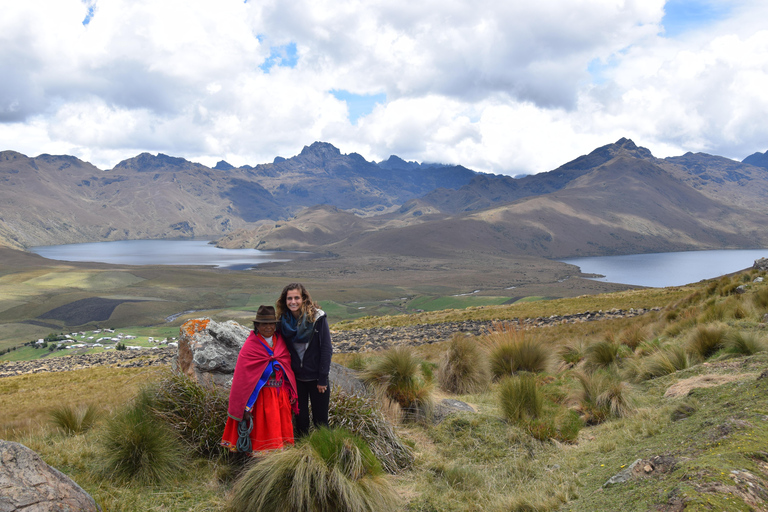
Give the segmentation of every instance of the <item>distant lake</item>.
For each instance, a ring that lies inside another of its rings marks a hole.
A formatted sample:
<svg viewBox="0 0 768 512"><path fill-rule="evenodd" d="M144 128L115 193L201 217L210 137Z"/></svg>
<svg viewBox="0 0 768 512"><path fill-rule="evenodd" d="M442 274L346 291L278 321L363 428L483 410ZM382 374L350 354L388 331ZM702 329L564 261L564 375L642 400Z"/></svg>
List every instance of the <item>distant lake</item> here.
<svg viewBox="0 0 768 512"><path fill-rule="evenodd" d="M599 257L571 258L560 261L578 266L583 273L604 275L604 278L593 278L599 281L653 287L679 286L717 277L751 267L757 259L768 256L768 249L760 250L723 250L678 252Z"/></svg>
<svg viewBox="0 0 768 512"><path fill-rule="evenodd" d="M133 265L202 265L233 269L247 269L263 263L271 262L290 261L291 252L271 252L252 249L224 249L218 248L206 241L170 240L129 240L122 241L32 247L30 251L46 258L62 261L93 262Z"/></svg>

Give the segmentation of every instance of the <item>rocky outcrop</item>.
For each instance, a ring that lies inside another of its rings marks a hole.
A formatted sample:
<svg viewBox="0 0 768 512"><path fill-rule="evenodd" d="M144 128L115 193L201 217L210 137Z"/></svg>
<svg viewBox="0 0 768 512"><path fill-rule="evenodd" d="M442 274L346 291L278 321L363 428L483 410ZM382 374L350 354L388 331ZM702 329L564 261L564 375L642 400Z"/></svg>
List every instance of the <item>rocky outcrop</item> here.
<svg viewBox="0 0 768 512"><path fill-rule="evenodd" d="M146 367L168 365L176 354L176 348L160 348L156 349L118 351L114 350L99 353L48 357L27 361L8 361L0 362L0 377L6 377L25 374L68 371L84 369L96 366L110 366L124 368Z"/></svg>
<svg viewBox="0 0 768 512"><path fill-rule="evenodd" d="M213 384L225 387L230 387L239 351L251 331L234 321L219 323L207 318L189 320L181 326L178 347L178 356L173 368L204 384Z"/></svg>
<svg viewBox="0 0 768 512"><path fill-rule="evenodd" d="M435 324L425 324L400 327L390 327L336 331L331 332L335 352L357 352L379 350L400 345L415 346L449 340L457 332L478 336L488 332L499 322L489 321L465 321L463 322L450 322ZM552 326L557 324L576 323L633 317L659 310L660 308L645 309L641 308L628 310L616 309L578 313L569 315L553 315L549 317L514 319L503 322L522 330Z"/></svg>
<svg viewBox="0 0 768 512"><path fill-rule="evenodd" d="M768 271L768 258L761 258L757 260L755 260L753 267L754 268L761 271Z"/></svg>
<svg viewBox="0 0 768 512"><path fill-rule="evenodd" d="M100 511L93 498L72 480L59 471L45 463L37 453L18 443L0 440L0 511L6 512L37 511L43 512L48 511L75 512Z"/></svg>
<svg viewBox="0 0 768 512"><path fill-rule="evenodd" d="M203 384L230 387L239 351L251 331L234 321L219 323L207 318L190 320L181 326L178 351L178 356L174 362L174 369L183 373ZM331 363L329 379L332 386L337 386L350 394L362 394L366 392L365 387L357 377L356 372L335 363Z"/></svg>

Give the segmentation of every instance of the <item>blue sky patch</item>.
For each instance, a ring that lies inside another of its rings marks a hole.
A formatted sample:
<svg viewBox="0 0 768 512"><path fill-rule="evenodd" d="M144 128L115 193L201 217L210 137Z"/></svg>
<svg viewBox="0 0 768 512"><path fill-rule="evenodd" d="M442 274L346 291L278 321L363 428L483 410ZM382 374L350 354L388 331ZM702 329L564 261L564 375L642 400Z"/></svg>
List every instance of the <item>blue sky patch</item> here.
<svg viewBox="0 0 768 512"><path fill-rule="evenodd" d="M268 73L274 66L295 68L297 64L298 60L297 48L296 43L292 42L286 45L280 46L274 46L270 48L270 55L260 67L264 72Z"/></svg>
<svg viewBox="0 0 768 512"><path fill-rule="evenodd" d="M712 23L726 18L730 11L727 5L710 0L671 0L666 3L664 8L665 14L662 20L662 24L665 30L665 36L670 37L674 37L691 30L705 27Z"/></svg>
<svg viewBox="0 0 768 512"><path fill-rule="evenodd" d="M82 23L86 27L90 22L94 14L95 10L95 3L89 3L83 2L87 6L87 10L86 15Z"/></svg>
<svg viewBox="0 0 768 512"><path fill-rule="evenodd" d="M349 119L352 124L356 124L358 119L371 113L376 105L386 102L386 94L382 93L373 95L361 95L351 93L345 90L332 90L331 93L338 99L346 102L349 114Z"/></svg>

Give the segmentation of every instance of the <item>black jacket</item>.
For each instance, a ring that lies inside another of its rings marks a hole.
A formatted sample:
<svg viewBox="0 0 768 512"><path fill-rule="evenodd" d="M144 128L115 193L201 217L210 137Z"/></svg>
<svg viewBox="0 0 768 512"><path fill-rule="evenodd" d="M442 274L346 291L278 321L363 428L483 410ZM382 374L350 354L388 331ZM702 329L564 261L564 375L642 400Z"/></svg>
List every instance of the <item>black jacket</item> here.
<svg viewBox="0 0 768 512"><path fill-rule="evenodd" d="M292 338L288 338L285 334L281 333L291 356L291 365L297 380L306 381L318 380L318 385L328 386L328 378L333 350L332 348L330 332L326 314L319 309L315 320L313 336L307 346L303 361L300 359Z"/></svg>

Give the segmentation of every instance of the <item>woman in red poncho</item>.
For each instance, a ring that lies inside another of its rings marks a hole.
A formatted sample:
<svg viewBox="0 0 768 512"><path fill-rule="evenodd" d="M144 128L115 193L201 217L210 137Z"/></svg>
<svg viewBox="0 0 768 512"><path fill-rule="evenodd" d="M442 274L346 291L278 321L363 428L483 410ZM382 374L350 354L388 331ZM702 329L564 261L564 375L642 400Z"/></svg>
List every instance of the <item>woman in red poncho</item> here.
<svg viewBox="0 0 768 512"><path fill-rule="evenodd" d="M229 398L228 417L221 444L233 451L247 451L251 456L263 451L278 449L294 443L292 415L298 413L295 378L291 366L290 355L280 334L275 332L276 322L275 311L272 306L260 306L254 321L254 329L246 340L238 355ZM249 434L246 429L249 425L253 426ZM247 441L250 437L250 447Z"/></svg>

